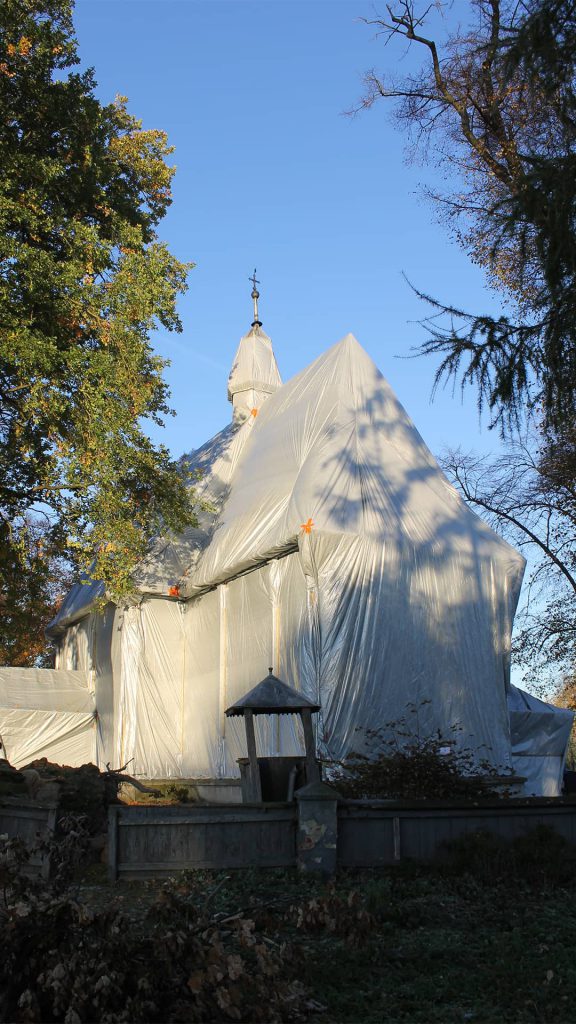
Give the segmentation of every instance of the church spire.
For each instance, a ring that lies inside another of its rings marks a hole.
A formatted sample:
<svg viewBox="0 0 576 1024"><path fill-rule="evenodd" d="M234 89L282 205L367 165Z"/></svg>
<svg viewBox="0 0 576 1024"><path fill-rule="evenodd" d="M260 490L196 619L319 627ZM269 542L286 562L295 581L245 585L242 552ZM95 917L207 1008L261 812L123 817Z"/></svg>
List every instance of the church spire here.
<svg viewBox="0 0 576 1024"><path fill-rule="evenodd" d="M253 276L248 278L252 282L253 288L251 295L254 305L254 319L251 325L253 328L257 326L261 327L262 323L259 318L258 311L258 301L260 294L257 289L256 285L260 283L256 278L256 269L255 267Z"/></svg>
<svg viewBox="0 0 576 1024"><path fill-rule="evenodd" d="M254 319L248 333L241 339L228 380L228 398L233 406L233 422L241 422L250 416L256 416L261 406L266 400L282 383L273 351L271 340L262 329L262 324L259 318L258 301L260 294L257 288L256 268L253 275L249 279L252 284L252 297L254 304Z"/></svg>

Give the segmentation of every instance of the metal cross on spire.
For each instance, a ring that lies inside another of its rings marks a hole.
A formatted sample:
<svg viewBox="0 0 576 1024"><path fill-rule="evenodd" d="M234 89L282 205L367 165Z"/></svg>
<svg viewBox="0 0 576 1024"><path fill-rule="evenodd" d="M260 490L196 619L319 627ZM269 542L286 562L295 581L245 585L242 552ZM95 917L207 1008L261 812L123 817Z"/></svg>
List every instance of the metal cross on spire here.
<svg viewBox="0 0 576 1024"><path fill-rule="evenodd" d="M258 326L262 326L258 313L258 301L260 294L256 286L261 282L256 279L256 267L253 274L249 279L252 282L253 288L251 295L254 303L254 319L251 326L253 327Z"/></svg>

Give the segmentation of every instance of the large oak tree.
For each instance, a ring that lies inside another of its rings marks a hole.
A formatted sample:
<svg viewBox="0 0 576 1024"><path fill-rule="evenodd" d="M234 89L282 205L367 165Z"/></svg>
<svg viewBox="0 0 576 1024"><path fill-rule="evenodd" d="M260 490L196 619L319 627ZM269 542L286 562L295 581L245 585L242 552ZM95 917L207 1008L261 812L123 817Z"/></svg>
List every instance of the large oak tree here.
<svg viewBox="0 0 576 1024"><path fill-rule="evenodd" d="M145 430L146 420L160 423L169 411L162 361L152 351L149 334L157 326L180 330L175 300L184 289L188 266L177 260L157 237L156 228L171 201L172 168L166 162L171 151L164 132L147 129L128 113L123 97L106 106L96 98L93 71L79 71L70 0L0 0L0 576L13 578L15 561L20 560L22 589L35 588L38 568L25 538L28 523L44 518L47 550L68 552L77 566L88 569L118 596L130 589L129 574L155 531L181 528L194 520L190 487L164 447L152 444Z"/></svg>

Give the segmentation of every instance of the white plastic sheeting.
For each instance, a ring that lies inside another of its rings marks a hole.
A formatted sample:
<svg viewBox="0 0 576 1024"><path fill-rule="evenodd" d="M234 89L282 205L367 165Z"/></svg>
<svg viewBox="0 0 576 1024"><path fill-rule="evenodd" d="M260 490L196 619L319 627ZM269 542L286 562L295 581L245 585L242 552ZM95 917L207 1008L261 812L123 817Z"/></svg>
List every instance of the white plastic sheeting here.
<svg viewBox="0 0 576 1024"><path fill-rule="evenodd" d="M240 456L220 519L211 541L185 585L185 593L192 595L287 550L306 528L316 533L361 535L380 543L393 543L397 549L426 549L437 564L458 554L469 561L474 574L480 558L494 562L507 574L513 576L518 591L525 560L469 509L446 478L384 378L351 334L267 399Z"/></svg>
<svg viewBox="0 0 576 1024"><path fill-rule="evenodd" d="M123 625L123 641L119 702L119 726L117 740L117 759L121 765L129 763L131 772L153 778L168 778L182 775L183 720L182 711L183 662L184 650L182 620L184 607L176 601L146 599L138 606L131 606L125 613Z"/></svg>
<svg viewBox="0 0 576 1024"><path fill-rule="evenodd" d="M82 664L82 643L88 649L98 706L109 688L98 756L113 749L115 761L146 777L225 778L238 775L236 759L246 754L242 721L224 717L224 710L273 668L275 674L323 706L315 724L320 753L332 759L365 745L367 730L397 721L397 729L423 735L440 732L500 768L517 767L523 755L520 718L510 718L507 702L511 629L525 561L467 507L443 475L421 437L374 364L350 334L285 386L278 387L269 339L257 330L243 338L230 381L230 397L251 401L259 387L264 404L241 422L241 417L183 462L202 474L196 489L212 506L201 513L199 527L180 538L159 538L134 577L143 596L140 603L116 612L104 637L104 617L92 609L80 623L69 623L61 650ZM261 716L256 727L260 754L287 754L303 750L298 719ZM548 724L530 708L532 775L543 789L549 773ZM184 602L166 597L176 584Z"/></svg>
<svg viewBox="0 0 576 1024"><path fill-rule="evenodd" d="M113 604L109 603L95 616L92 634L90 688L94 694L95 704L98 710L97 749L97 763L103 766L108 764L116 768L122 766L115 760L114 735L115 727L114 656L120 616Z"/></svg>
<svg viewBox="0 0 576 1024"><path fill-rule="evenodd" d="M117 645L115 636L119 631L122 616L110 601L101 608L95 604L84 617L70 625L64 632L54 629L57 645L56 670L82 671L88 689L93 695L98 712L98 726L96 736L96 751L97 763L105 765L115 761L114 739L115 719L115 705L113 652Z"/></svg>
<svg viewBox="0 0 576 1024"><path fill-rule="evenodd" d="M271 340L258 324L254 324L249 333L241 339L228 380L228 397L233 405L234 422L241 422L251 415L255 416L268 396L279 388L282 383L271 344Z"/></svg>
<svg viewBox="0 0 576 1024"><path fill-rule="evenodd" d="M215 778L226 777L222 703L226 684L226 666L220 664L221 646L221 629L226 630L225 588L209 592L186 606L185 625L185 670L183 713L183 727L186 755L184 763L185 774L192 777Z"/></svg>
<svg viewBox="0 0 576 1024"><path fill-rule="evenodd" d="M191 596L221 581L234 588L234 577L297 546L299 570L304 586L284 595L284 601L297 607L301 620L289 630L290 665L274 664L275 672L322 701L319 741L326 756L337 757L361 743L364 730L379 723L409 719L423 734L440 729L466 746L504 769L510 765L510 734L505 692L509 667L509 639L525 560L472 513L446 479L384 378L350 334L267 400L243 449L224 509L210 543L181 587ZM249 575L241 578L251 587L249 613L228 600L229 630L240 628L247 650L229 658L228 679L247 689L260 677L270 633L262 624L271 616L258 608L260 598ZM419 705L417 725L410 717L409 704ZM274 753L274 736L266 744L267 753Z"/></svg>
<svg viewBox="0 0 576 1024"><path fill-rule="evenodd" d="M388 722L398 723L394 731L429 737L438 731L475 755L507 769L510 762L509 726L505 694L506 630L516 586L503 572L497 578L497 563L459 555L436 562L425 548L418 550L378 545L368 538L344 536L336 537L310 535L303 538L301 554L310 579L315 579L317 599L317 667L323 724L322 747L327 757L340 758L351 749L363 748L367 731Z"/></svg>
<svg viewBox="0 0 576 1024"><path fill-rule="evenodd" d="M246 754L243 723L225 717L225 708L245 692L264 666L274 665L289 671L303 690L311 676L305 669L305 645L294 643L296 628L300 637L307 619L305 583L297 554L272 563L205 594L189 603L148 598L124 611L116 757L119 764L129 763L132 773L159 778L189 777L200 778L226 778L238 776L236 759ZM300 753L303 749L298 718L261 716L256 726L260 753Z"/></svg>
<svg viewBox="0 0 576 1024"><path fill-rule="evenodd" d="M297 554L270 563L251 573L232 581L219 591L225 591L226 625L221 652L221 667L225 665L226 683L222 690L219 711L219 724L224 738L225 761L222 767L223 774L229 777L237 774L236 759L246 755L245 727L242 718L225 718L224 710L241 697L272 668L277 674L287 678L288 668L285 645L287 638L294 656L290 675L293 685L304 692L311 681L314 686L313 676L302 672L303 649L298 642L298 633L288 625L296 607L306 614L306 593L303 575ZM264 755L286 755L305 752L297 716L271 716L261 715L255 721L257 749Z"/></svg>
<svg viewBox="0 0 576 1024"><path fill-rule="evenodd" d="M512 763L515 774L526 779L523 788L523 794L529 796L556 796L561 790L566 753L574 718L574 712L548 704L512 685L508 695L511 729Z"/></svg>
<svg viewBox="0 0 576 1024"><path fill-rule="evenodd" d="M40 757L46 757L53 762L76 766L95 760L97 726L93 696L88 692L86 675L82 672L35 669L0 668L0 733L6 758L16 767L21 767Z"/></svg>

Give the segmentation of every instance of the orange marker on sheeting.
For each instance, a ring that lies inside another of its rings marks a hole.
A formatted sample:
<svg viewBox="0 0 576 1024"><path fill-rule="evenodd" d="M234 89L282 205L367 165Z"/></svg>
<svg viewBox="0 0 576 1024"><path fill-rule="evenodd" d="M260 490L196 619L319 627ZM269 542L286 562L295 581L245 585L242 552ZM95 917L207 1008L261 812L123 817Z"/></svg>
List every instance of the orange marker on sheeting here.
<svg viewBox="0 0 576 1024"><path fill-rule="evenodd" d="M180 589L178 585L173 585L175 586L170 586L168 589L168 593L170 597L179 597L180 595Z"/></svg>
<svg viewBox="0 0 576 1024"><path fill-rule="evenodd" d="M258 410L257 408L253 408L252 410L251 408L251 414L254 418L255 417L258 415Z"/></svg>
<svg viewBox="0 0 576 1024"><path fill-rule="evenodd" d="M313 521L310 517L306 523L301 524L301 528L304 533L310 534L314 525Z"/></svg>

